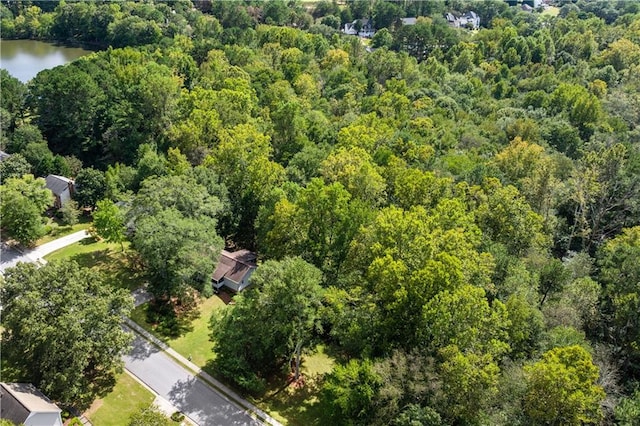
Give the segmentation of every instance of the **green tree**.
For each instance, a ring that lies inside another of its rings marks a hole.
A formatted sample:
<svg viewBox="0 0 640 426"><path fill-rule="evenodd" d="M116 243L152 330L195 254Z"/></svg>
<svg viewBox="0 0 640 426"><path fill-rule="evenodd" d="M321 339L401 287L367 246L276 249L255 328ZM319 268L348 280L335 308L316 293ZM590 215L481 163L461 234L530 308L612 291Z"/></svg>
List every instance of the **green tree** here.
<svg viewBox="0 0 640 426"><path fill-rule="evenodd" d="M2 224L8 235L24 245L28 246L34 243L44 232L42 215L53 203L53 198L51 191L47 189L43 178L35 178L31 175L24 175L20 178L8 178L0 188L0 197L2 201L0 209Z"/></svg>
<svg viewBox="0 0 640 426"><path fill-rule="evenodd" d="M353 197L361 200L370 205L374 206L378 204L382 199L385 187L384 180L377 169L370 155L362 148L355 147L348 149L340 148L329 155L325 161L321 164L320 171L327 182L340 182L343 186Z"/></svg>
<svg viewBox="0 0 640 426"><path fill-rule="evenodd" d="M251 247L255 245L255 220L257 216L259 206L265 201L271 190L281 182L284 177L284 167L270 160L273 150L270 143L269 137L261 133L253 125L240 125L221 134L220 142L213 155L205 160L204 165L215 170L227 188L233 188L229 193L229 199L234 217L237 218L237 222L229 225L225 230L224 235L235 235L237 241Z"/></svg>
<svg viewBox="0 0 640 426"><path fill-rule="evenodd" d="M442 382L443 399L442 403L445 414L452 423L471 424L477 424L488 404L496 393L500 369L490 354L481 355L474 353L464 353L456 345L444 347L439 353L443 360L439 368L440 375Z"/></svg>
<svg viewBox="0 0 640 426"><path fill-rule="evenodd" d="M124 289L115 290L104 284L102 275L92 270L80 267L76 262L51 262L41 267L23 263L6 271L0 291L3 302L2 326L3 358L18 370L22 376L20 380L32 383L51 398L64 404L87 407L97 394L115 382L115 373L122 370L122 357L128 349L132 336L121 328L122 317L128 315L132 307L132 298Z"/></svg>
<svg viewBox="0 0 640 426"><path fill-rule="evenodd" d="M120 243L122 251L124 251L124 247L123 243L125 239L124 216L118 207L110 200L105 199L97 202L96 210L93 214L93 227L98 235L102 238L111 243Z"/></svg>
<svg viewBox="0 0 640 426"><path fill-rule="evenodd" d="M302 353L309 345L319 327L319 310L322 298L321 277L320 271L300 258L286 258L281 261L268 261L260 265L250 280L252 286L236 298L234 309L214 314L211 320L212 337L217 355L216 362L223 375L245 389L255 392L264 387L266 379L284 365L290 366L298 378Z"/></svg>
<svg viewBox="0 0 640 426"><path fill-rule="evenodd" d="M495 300L490 307L482 288L465 285L452 292L443 291L428 301L424 308L425 322L429 331L426 340L434 349L443 348L455 344L461 353L473 352L480 354L489 353L497 359L509 350L507 330L509 323L506 308L500 301Z"/></svg>
<svg viewBox="0 0 640 426"><path fill-rule="evenodd" d="M479 231L460 200L446 199L429 212L421 206L406 211L393 207L382 209L371 223L361 228L352 243L343 270L348 272L341 278L355 296L361 291L370 295L370 300L366 297L360 303L375 303L377 315L364 321L379 321L365 341L369 344L373 343L376 351L386 352L395 347L411 348L424 341L424 333L429 331L430 324L426 322L425 307L438 294L446 290L456 294L458 289L464 285L491 288L490 277L493 266L491 255L479 252ZM474 293L479 302L484 305L483 297Z"/></svg>
<svg viewBox="0 0 640 426"><path fill-rule="evenodd" d="M525 367L527 386L527 391L524 397L524 414L533 422L537 424L560 425L571 425L598 424L602 418L600 404L606 395L601 387L595 384L598 378L598 367L593 364L591 356L585 349L579 346L567 346L553 349L545 353L540 361Z"/></svg>
<svg viewBox="0 0 640 426"><path fill-rule="evenodd" d="M345 365L337 365L326 378L321 392L329 405L329 415L339 424L349 424L354 422L358 424L367 424L373 413L372 408L375 397L381 385L381 379L376 373L371 362L367 360L363 361L351 360Z"/></svg>
<svg viewBox="0 0 640 426"><path fill-rule="evenodd" d="M410 404L390 423L394 426L437 426L442 425L442 420L440 415L435 410L430 407L421 407L416 404Z"/></svg>
<svg viewBox="0 0 640 426"><path fill-rule="evenodd" d="M496 178L488 178L484 182L481 189L476 187L471 189L472 197L477 204L475 211L476 220L484 235L493 241L504 244L508 249L510 254L516 255L525 253L529 248L546 248L550 242L548 236L544 234L543 218L532 210L531 206L527 203L516 188L510 185L503 187Z"/></svg>
<svg viewBox="0 0 640 426"><path fill-rule="evenodd" d="M144 408L133 414L129 419L128 426L171 426L175 423L172 421L162 412L154 406L150 406L152 407Z"/></svg>
<svg viewBox="0 0 640 426"><path fill-rule="evenodd" d="M217 192L223 191L214 185L210 188L198 183L194 177L185 175L183 176L169 176L155 177L145 180L132 202L128 215L134 222L143 217L154 216L167 209L176 209L182 216L195 219L203 217L215 218L222 207Z"/></svg>
<svg viewBox="0 0 640 426"><path fill-rule="evenodd" d="M16 78L10 75L8 71L3 68L0 72L0 86L2 90L0 94L0 106L9 113L9 123L2 123L3 127L6 125L7 130L12 131L15 129L17 119L21 117L23 112L26 93L27 93L26 86Z"/></svg>
<svg viewBox="0 0 640 426"><path fill-rule="evenodd" d="M45 142L32 142L27 144L21 153L31 166L34 175L40 177L45 177L50 174L56 172L55 158Z"/></svg>
<svg viewBox="0 0 640 426"><path fill-rule="evenodd" d="M108 29L107 40L115 47L136 46L141 45L158 43L162 37L162 29L156 22L144 19L138 16L128 16L121 19L117 20L109 24Z"/></svg>
<svg viewBox="0 0 640 426"><path fill-rule="evenodd" d="M172 298L177 298L179 303L192 308L194 299L193 289L207 293L211 291L211 277L215 269L223 244L222 239L216 234L216 220L205 215L198 218L185 217L176 208L166 208L153 215L144 215L135 221L135 234L132 241L133 247L137 250L146 266L150 279L149 290L159 301L172 302Z"/></svg>
<svg viewBox="0 0 640 426"><path fill-rule="evenodd" d="M77 202L73 200L67 200L62 206L59 210L60 215L63 223L69 226L72 226L79 222L78 220L80 213Z"/></svg>
<svg viewBox="0 0 640 426"><path fill-rule="evenodd" d="M632 396L622 398L614 410L617 423L621 426L637 426L640 419L640 391L636 390Z"/></svg>
<svg viewBox="0 0 640 426"><path fill-rule="evenodd" d="M12 178L22 178L23 175L30 173L31 169L30 165L22 155L18 154L14 154L0 162L0 184L3 184L7 179Z"/></svg>
<svg viewBox="0 0 640 426"><path fill-rule="evenodd" d="M48 142L51 149L54 153L67 155L72 154L79 158L93 161L100 138L100 129L98 125L106 100L105 94L90 74L74 65L67 65L44 71L40 73L31 81L30 92L31 106L36 114L36 122Z"/></svg>
<svg viewBox="0 0 640 426"><path fill-rule="evenodd" d="M623 366L637 373L640 357L640 261L640 227L625 229L621 234L607 242L600 250L598 254L598 263L600 267L600 281L603 285L603 297L601 308L607 319L607 339L613 344L623 361Z"/></svg>
<svg viewBox="0 0 640 426"><path fill-rule="evenodd" d="M376 32L372 39L372 47L377 48L390 48L393 42L393 36L387 28L382 28Z"/></svg>
<svg viewBox="0 0 640 426"><path fill-rule="evenodd" d="M262 209L259 224L259 246L268 257L281 258L285 256L300 256L321 269L325 274L325 280L330 281L336 278L339 270L346 257L350 244L360 225L366 222L370 214L370 208L358 200L352 200L350 195L339 182L326 185L318 178L313 178L306 188L299 190L291 202L287 197L279 197L272 207L267 205Z"/></svg>
<svg viewBox="0 0 640 426"><path fill-rule="evenodd" d="M107 190L105 176L101 171L91 168L84 168L78 172L75 181L75 193L74 197L80 206L95 208L98 201L104 198Z"/></svg>

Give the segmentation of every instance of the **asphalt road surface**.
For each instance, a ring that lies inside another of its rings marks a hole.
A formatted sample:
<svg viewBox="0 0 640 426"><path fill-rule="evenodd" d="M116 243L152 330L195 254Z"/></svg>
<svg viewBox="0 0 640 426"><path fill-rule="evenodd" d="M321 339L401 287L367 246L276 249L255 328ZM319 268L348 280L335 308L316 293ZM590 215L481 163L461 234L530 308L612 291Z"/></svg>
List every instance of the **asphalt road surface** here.
<svg viewBox="0 0 640 426"><path fill-rule="evenodd" d="M261 425L262 423L252 417L241 408L218 393L186 370L158 348L135 333L130 355L124 357L126 368L148 386L201 426L254 425Z"/></svg>

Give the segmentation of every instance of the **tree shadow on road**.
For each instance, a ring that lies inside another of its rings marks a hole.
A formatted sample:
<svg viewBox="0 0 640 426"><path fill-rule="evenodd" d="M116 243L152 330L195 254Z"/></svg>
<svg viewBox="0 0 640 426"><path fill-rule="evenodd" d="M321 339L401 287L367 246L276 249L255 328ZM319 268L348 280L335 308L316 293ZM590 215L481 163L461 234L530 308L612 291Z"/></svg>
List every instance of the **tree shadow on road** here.
<svg viewBox="0 0 640 426"><path fill-rule="evenodd" d="M193 377L187 380L183 380L176 383L169 393L169 401L182 412L188 415L200 424L207 425L242 425L253 424L258 425L262 423L255 421L252 422L248 415L240 408L222 396L213 400L206 398L210 393L205 384L200 380Z"/></svg>
<svg viewBox="0 0 640 426"><path fill-rule="evenodd" d="M132 344L132 348L128 354L128 356L134 360L143 360L155 353L161 352L163 350L152 344L147 342L141 337L134 333L134 340Z"/></svg>

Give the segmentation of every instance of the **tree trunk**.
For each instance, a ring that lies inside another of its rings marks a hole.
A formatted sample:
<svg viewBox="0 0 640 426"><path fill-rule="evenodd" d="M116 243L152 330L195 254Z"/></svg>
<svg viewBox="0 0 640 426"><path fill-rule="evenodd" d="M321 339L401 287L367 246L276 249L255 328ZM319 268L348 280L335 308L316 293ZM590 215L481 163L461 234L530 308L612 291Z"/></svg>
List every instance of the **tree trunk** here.
<svg viewBox="0 0 640 426"><path fill-rule="evenodd" d="M294 379L296 382L299 378L300 374L301 350L302 346L302 341L298 341L298 342L295 347L294 352L294 370L295 372Z"/></svg>

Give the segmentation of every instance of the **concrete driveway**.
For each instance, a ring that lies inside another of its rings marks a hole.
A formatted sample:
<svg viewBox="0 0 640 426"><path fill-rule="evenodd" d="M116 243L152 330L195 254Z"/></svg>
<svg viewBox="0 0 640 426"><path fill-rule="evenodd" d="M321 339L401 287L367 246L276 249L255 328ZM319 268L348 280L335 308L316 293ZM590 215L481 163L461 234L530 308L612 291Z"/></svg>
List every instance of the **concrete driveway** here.
<svg viewBox="0 0 640 426"><path fill-rule="evenodd" d="M34 248L21 253L14 248L10 248L3 243L0 252L0 274L3 274L6 269L14 266L19 262L29 263L34 262L44 263L43 257L55 251L82 240L90 236L87 231L79 231Z"/></svg>
<svg viewBox="0 0 640 426"><path fill-rule="evenodd" d="M221 426L244 425L261 425L262 423L252 417L245 411L190 373L157 347L144 339L135 332L134 336L133 347L130 353L124 357L125 368L161 396L199 425L217 425Z"/></svg>

